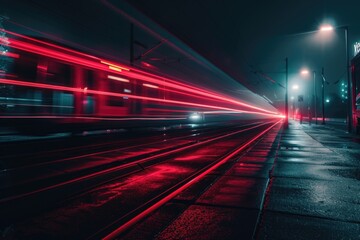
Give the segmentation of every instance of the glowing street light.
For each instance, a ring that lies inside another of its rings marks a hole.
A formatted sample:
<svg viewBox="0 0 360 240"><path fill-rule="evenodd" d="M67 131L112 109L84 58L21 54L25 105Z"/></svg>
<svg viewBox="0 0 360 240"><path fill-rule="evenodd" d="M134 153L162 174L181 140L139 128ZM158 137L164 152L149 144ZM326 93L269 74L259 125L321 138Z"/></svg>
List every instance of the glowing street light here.
<svg viewBox="0 0 360 240"><path fill-rule="evenodd" d="M301 75L305 76L309 75L309 70L307 69L302 69L300 72Z"/></svg>
<svg viewBox="0 0 360 240"><path fill-rule="evenodd" d="M295 84L292 86L293 91L294 90L298 90L299 89L299 85Z"/></svg>
<svg viewBox="0 0 360 240"><path fill-rule="evenodd" d="M329 31L333 31L334 29L334 27L328 24L325 24L321 26L319 30L323 32Z"/></svg>
<svg viewBox="0 0 360 240"><path fill-rule="evenodd" d="M316 92L316 71L313 71L313 90L314 108L315 120L315 124L317 124L317 114L316 97L317 99ZM300 74L304 76L309 76L310 72L308 69L304 68L300 70ZM309 118L309 124L311 124L310 117L310 98L308 102ZM310 97L310 94L309 95Z"/></svg>
<svg viewBox="0 0 360 240"><path fill-rule="evenodd" d="M295 121L295 97L293 96L291 96L292 108L293 121L294 119Z"/></svg>
<svg viewBox="0 0 360 240"><path fill-rule="evenodd" d="M346 62L347 82L347 93L348 95L347 114L348 132L350 133L352 130L352 100L351 89L350 70L349 60L348 37L348 27L346 26L333 27L333 26L329 24L325 24L321 26L320 25L319 31L324 32L333 31L336 29L344 29L345 35L345 44L346 58Z"/></svg>

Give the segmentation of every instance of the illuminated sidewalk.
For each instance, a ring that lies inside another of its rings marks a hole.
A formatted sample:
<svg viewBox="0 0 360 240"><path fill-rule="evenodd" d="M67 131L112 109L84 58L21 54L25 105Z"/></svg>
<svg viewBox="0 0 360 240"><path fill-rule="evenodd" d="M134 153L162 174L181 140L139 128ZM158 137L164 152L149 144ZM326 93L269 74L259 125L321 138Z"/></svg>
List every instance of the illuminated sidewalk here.
<svg viewBox="0 0 360 240"><path fill-rule="evenodd" d="M291 122L288 130L281 133L280 146L275 162L266 196L260 224L259 223L256 239L360 239L360 199L359 195L360 189L360 151L359 138L339 130L332 130L320 125L314 125L310 126L306 124L301 125L297 122Z"/></svg>

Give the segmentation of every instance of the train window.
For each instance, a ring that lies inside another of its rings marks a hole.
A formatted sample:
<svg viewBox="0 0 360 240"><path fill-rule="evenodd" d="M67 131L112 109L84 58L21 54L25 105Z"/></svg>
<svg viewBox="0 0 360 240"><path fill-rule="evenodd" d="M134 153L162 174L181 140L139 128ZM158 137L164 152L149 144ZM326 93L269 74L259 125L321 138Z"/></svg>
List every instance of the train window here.
<svg viewBox="0 0 360 240"><path fill-rule="evenodd" d="M71 70L72 70L70 65L65 64L57 62L50 61L48 64L47 72L47 76L46 78L48 82L52 83L57 85L70 86L72 85Z"/></svg>
<svg viewBox="0 0 360 240"><path fill-rule="evenodd" d="M11 73L12 74L17 75L20 80L30 81L34 81L36 80L37 72L37 63L36 59L24 55L13 63L11 65L7 70L7 73Z"/></svg>
<svg viewBox="0 0 360 240"><path fill-rule="evenodd" d="M71 93L62 92L54 91L53 94L51 101L52 105L51 104L53 114L66 115L73 114L74 108L74 95Z"/></svg>
<svg viewBox="0 0 360 240"><path fill-rule="evenodd" d="M86 70L85 73L84 80L85 78L85 87L87 87L89 89L95 89L95 75L94 71L90 70Z"/></svg>
<svg viewBox="0 0 360 240"><path fill-rule="evenodd" d="M94 103L94 97L92 96L86 96L84 104L84 114L93 114L95 111L94 106L95 108Z"/></svg>
<svg viewBox="0 0 360 240"><path fill-rule="evenodd" d="M142 83L144 93L146 96L154 98L159 98L160 96L160 94L159 87L156 85L144 83L143 85Z"/></svg>
<svg viewBox="0 0 360 240"><path fill-rule="evenodd" d="M29 88L20 86L2 86L0 90L4 90L5 95L0 95L0 112L8 114L39 114L41 111L41 109L44 105L41 91L34 89Z"/></svg>
<svg viewBox="0 0 360 240"><path fill-rule="evenodd" d="M108 105L111 106L121 107L125 105L124 103L124 99L120 97L109 97Z"/></svg>
<svg viewBox="0 0 360 240"><path fill-rule="evenodd" d="M118 81L109 81L109 91L115 93L128 93L130 86L129 88L129 83L122 82ZM121 97L109 96L108 101L108 105L110 106L114 106L121 107L125 106L128 99L125 97Z"/></svg>

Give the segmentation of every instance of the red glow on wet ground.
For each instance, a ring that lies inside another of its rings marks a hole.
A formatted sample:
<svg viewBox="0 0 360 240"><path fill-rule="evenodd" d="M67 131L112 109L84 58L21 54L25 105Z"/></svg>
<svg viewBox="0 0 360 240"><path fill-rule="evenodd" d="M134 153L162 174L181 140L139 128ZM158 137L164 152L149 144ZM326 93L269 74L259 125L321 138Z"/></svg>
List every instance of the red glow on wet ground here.
<svg viewBox="0 0 360 240"><path fill-rule="evenodd" d="M160 200L155 204L141 213L105 237L104 239L110 240L111 239L115 239L118 235L143 218L160 207L161 206L179 194L183 191L199 181L201 179L214 170L235 156L240 152L244 150L246 147L250 145L261 136L268 131L273 127L281 122L277 122L268 128L254 137L241 147L224 158L205 171L198 175L192 180L188 182ZM257 189L251 187L254 183L254 181L247 181L244 185L248 184L248 189L252 189L253 195L258 194ZM249 203L252 206L260 204L261 200L260 198L258 201ZM265 182L263 185L265 186Z"/></svg>
<svg viewBox="0 0 360 240"><path fill-rule="evenodd" d="M202 155L188 155L190 156L180 157L175 159L175 160L184 161L195 160L200 158L204 156Z"/></svg>

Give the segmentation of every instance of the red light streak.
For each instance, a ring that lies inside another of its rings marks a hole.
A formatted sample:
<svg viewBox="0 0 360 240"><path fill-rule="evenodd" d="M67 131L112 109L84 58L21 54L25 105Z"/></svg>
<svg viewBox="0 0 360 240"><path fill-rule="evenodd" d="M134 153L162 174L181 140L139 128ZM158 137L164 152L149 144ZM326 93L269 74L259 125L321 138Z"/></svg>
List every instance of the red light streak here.
<svg viewBox="0 0 360 240"><path fill-rule="evenodd" d="M212 98L216 98L223 101L228 101L228 102L251 108L270 113L277 115L279 113L260 108L237 100L226 96L223 96L219 94L209 90L207 90L186 84L171 79L145 72L141 71L142 70L133 69L132 75L128 75L145 81L146 81L159 84L164 86L181 90L193 93L200 94L204 96L209 96ZM137 74L134 72L140 73L142 74Z"/></svg>
<svg viewBox="0 0 360 240"><path fill-rule="evenodd" d="M114 70L120 72L121 72L123 71L119 68L113 66L109 66L108 65L109 69Z"/></svg>
<svg viewBox="0 0 360 240"><path fill-rule="evenodd" d="M135 19L128 14L126 13L122 10L113 5L109 2L105 0L101 1L111 9L116 12L129 19L129 20L150 33L152 35L159 39L163 39L163 37L157 33L150 29L139 21ZM222 96L218 95L219 99L223 100L227 99L236 104L244 106L264 112L270 113L276 115L280 114L279 113L271 111L270 111L242 102ZM202 62L174 44L169 41L167 41L168 44L175 49L180 52L202 65L204 65L203 62ZM206 93L206 91L200 90L202 92L198 94ZM216 95L213 93L209 92L206 94L211 94ZM149 76L151 74L147 73L148 77ZM175 84L181 85L183 85L179 83ZM158 78L160 77L158 76L154 76ZM139 72L141 71L135 70Z"/></svg>
<svg viewBox="0 0 360 240"><path fill-rule="evenodd" d="M49 49L31 44L12 39L10 42L10 46L15 48L29 52L46 56L50 56L54 58L62 61L66 61L78 64L103 70L107 69L102 65L93 61L84 59L80 57L72 56L68 54Z"/></svg>
<svg viewBox="0 0 360 240"><path fill-rule="evenodd" d="M156 89L160 87L154 85L148 84L142 84L143 86L151 88L155 88Z"/></svg>
<svg viewBox="0 0 360 240"><path fill-rule="evenodd" d="M105 61L101 60L100 62L109 66L110 66L123 70L130 71L130 69L117 65L119 64L115 64Z"/></svg>
<svg viewBox="0 0 360 240"><path fill-rule="evenodd" d="M110 96L121 97L126 97L136 99L146 100L150 101L175 104L179 105L183 105L191 107L199 107L207 109L213 109L229 111L241 111L247 113L263 115L275 117L281 117L277 114L275 115L273 114L258 112L241 110L232 108L218 106L189 102L174 100L157 98L142 96L126 94L119 93L109 92L94 90L86 90L90 94L94 94ZM21 81L17 80L5 79L0 78L0 83L13 85L30 87L47 89L63 91L76 92L83 92L83 89L79 88L68 87L39 83Z"/></svg>
<svg viewBox="0 0 360 240"><path fill-rule="evenodd" d="M17 78L17 75L5 73L5 71L0 70L0 74L2 77Z"/></svg>
<svg viewBox="0 0 360 240"><path fill-rule="evenodd" d="M162 77L139 71L132 72L122 72L123 75L133 78L142 80L148 82L157 84L166 87L179 90L185 93L186 92L196 96L202 95L210 100L214 101L214 99L220 100L224 103L226 102L249 108L255 110L274 115L280 116L279 113L260 108L216 93L198 88L178 82ZM129 71L130 69L122 67L116 64L105 61L96 62L89 60L76 56L72 56L68 54L54 50L48 49L43 47L13 39L10 42L11 47L30 52L37 54L49 56L62 61L67 61L75 64L79 64L101 70L106 71L110 71L102 64L106 64L111 71L118 72L124 70ZM55 48L56 45L51 44L46 44ZM35 41L36 39L29 38L24 36L24 37ZM71 52L78 54L78 52L73 51ZM42 41L36 41L44 44ZM23 35L15 34L18 36L22 36ZM65 49L60 47L57 49ZM166 90L170 91L169 89Z"/></svg>
<svg viewBox="0 0 360 240"><path fill-rule="evenodd" d="M43 65L38 65L37 67L38 69L43 71L47 71L47 66Z"/></svg>
<svg viewBox="0 0 360 240"><path fill-rule="evenodd" d="M157 68L153 65L149 63L142 61L141 60L141 65L145 66L145 67L154 69Z"/></svg>
<svg viewBox="0 0 360 240"><path fill-rule="evenodd" d="M29 37L25 35L15 33L8 30L2 29L0 29L0 31L22 38L35 42L52 47L57 49L60 50L69 52L94 59L99 60L99 58L91 55L80 52L67 48L59 46L58 45L43 41L33 38Z"/></svg>
<svg viewBox="0 0 360 240"><path fill-rule="evenodd" d="M114 76L110 75L108 75L108 79L110 79L123 82L131 82L127 79L126 79Z"/></svg>
<svg viewBox="0 0 360 240"><path fill-rule="evenodd" d="M45 107L62 108L70 108L68 109L75 108L71 106L57 105L50 105L34 104L26 104L16 103L0 102L2 104L12 105L17 106L23 106L40 107ZM15 118L14 117L18 118L18 116L11 116L11 118ZM1 118L3 118L6 116L1 116ZM9 115L8 117L10 117Z"/></svg>
<svg viewBox="0 0 360 240"><path fill-rule="evenodd" d="M234 114L245 113L242 111L206 111L201 113L205 114Z"/></svg>
<svg viewBox="0 0 360 240"><path fill-rule="evenodd" d="M81 119L96 120L115 121L119 121L140 120L149 121L170 120L185 120L188 118L184 117L170 117L172 118L162 116L158 117L159 116L149 117L132 117L116 118L96 117L89 117L81 116L77 117L71 116L66 116L40 115L36 116L32 115L15 115L13 116L1 116L1 118L12 119ZM43 106L48 106L46 105L40 105ZM54 105L49 105L52 106ZM59 106L62 107L64 106Z"/></svg>
<svg viewBox="0 0 360 240"><path fill-rule="evenodd" d="M181 86L181 84L174 84L169 82L163 81L134 73L125 73L130 77L135 78L149 82L155 83L161 85L173 88L192 93L198 95L202 95L213 99L214 98L231 103L238 105L247 107L253 109L254 109L274 115L278 115L278 113L276 112L270 111L257 107L238 101L219 95L215 93L210 93L205 91L201 89L197 89L192 87L189 87Z"/></svg>
<svg viewBox="0 0 360 240"><path fill-rule="evenodd" d="M185 96L194 97L194 94L192 93L188 93L184 91L179 91L168 88L166 89L162 89L162 90L167 92L171 92ZM196 96L197 99L202 99L210 101L215 101L220 103L224 103L225 102L221 101L208 97L203 96L199 95L201 96Z"/></svg>
<svg viewBox="0 0 360 240"><path fill-rule="evenodd" d="M1 55L4 55L8 57L15 58L19 58L20 56L21 55L14 53L10 52L6 52Z"/></svg>

